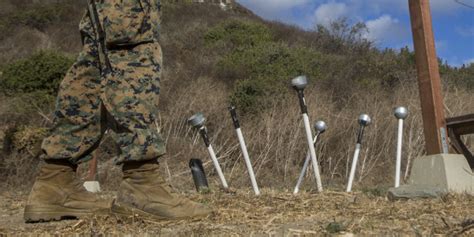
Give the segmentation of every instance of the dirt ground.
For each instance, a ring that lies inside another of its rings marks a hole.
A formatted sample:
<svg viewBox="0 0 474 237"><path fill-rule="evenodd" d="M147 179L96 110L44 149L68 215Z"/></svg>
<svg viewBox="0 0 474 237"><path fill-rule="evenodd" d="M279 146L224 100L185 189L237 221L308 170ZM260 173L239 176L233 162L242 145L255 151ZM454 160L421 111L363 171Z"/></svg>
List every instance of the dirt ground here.
<svg viewBox="0 0 474 237"><path fill-rule="evenodd" d="M256 197L250 192L239 190L231 193L220 191L200 195L195 193L187 194L193 199L212 206L216 211L215 215L204 220L170 221L157 221L144 219L138 216L123 218L115 216L93 216L80 220L67 220L58 222L27 224L23 222L22 215L27 193L17 192L3 192L0 196L0 236L35 235L46 236L57 235L96 236L108 235L117 236L135 235L146 236L304 236L335 235L345 236L360 235L382 235L386 236L411 235L423 236L440 234L457 236L461 235L470 236L474 235L474 197L467 195L448 195L438 199L408 200L392 202L383 197L368 193L358 193L350 194L326 191L322 194L312 193L305 193L295 196L290 193L272 190L263 190L263 195ZM101 195L113 197L114 193L108 192Z"/></svg>

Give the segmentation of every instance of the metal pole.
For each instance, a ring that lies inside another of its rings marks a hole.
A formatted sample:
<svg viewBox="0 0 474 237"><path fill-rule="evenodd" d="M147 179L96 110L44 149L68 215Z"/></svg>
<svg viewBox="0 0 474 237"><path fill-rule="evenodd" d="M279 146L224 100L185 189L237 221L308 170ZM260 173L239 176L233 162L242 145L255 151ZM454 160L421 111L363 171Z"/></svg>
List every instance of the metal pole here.
<svg viewBox="0 0 474 237"><path fill-rule="evenodd" d="M313 141L313 137L309 121L309 116L305 113L304 112L303 117L306 132L306 136L309 148L311 158L314 171L316 179L318 191L322 193L323 189L320 175L319 166L317 159Z"/></svg>
<svg viewBox="0 0 474 237"><path fill-rule="evenodd" d="M297 194L299 191L299 189L306 173L306 171L308 167L310 159L311 159L310 153L308 150L307 155L305 161L296 186L294 190L294 194ZM324 133L327 129L327 126L325 122L323 121L317 121L314 126L314 127L316 131L316 136L315 136L313 141L313 145L316 146L317 141L320 135Z"/></svg>
<svg viewBox="0 0 474 237"><path fill-rule="evenodd" d="M257 196L261 194L260 193L251 162L249 156L246 144L240 127L240 123L238 119L235 106L230 106L229 109L233 122L238 138L243 155L247 168L251 180L252 186L254 191Z"/></svg>
<svg viewBox="0 0 474 237"><path fill-rule="evenodd" d="M309 163L311 159L310 151L308 149L307 153L303 167L301 172L294 190L293 194L297 194L299 191L299 189L306 173L306 171L308 167ZM317 140L319 134L317 135L316 135L313 141L313 144L315 144Z"/></svg>
<svg viewBox="0 0 474 237"><path fill-rule="evenodd" d="M357 143L356 146L355 152L354 153L352 165L349 178L348 185L347 184L346 192L351 192L352 190L352 186L356 170L356 168L358 161L359 154L360 152L361 144Z"/></svg>
<svg viewBox="0 0 474 237"><path fill-rule="evenodd" d="M213 162L216 170L217 170L218 175L222 183L223 187L227 189L228 187L228 185L222 171L220 166L213 148L212 145L209 145L207 148Z"/></svg>
<svg viewBox="0 0 474 237"><path fill-rule="evenodd" d="M398 122L398 129L397 144L396 163L395 182L395 187L399 187L400 185L400 176L401 162L402 148L403 128L403 119L399 119Z"/></svg>
<svg viewBox="0 0 474 237"><path fill-rule="evenodd" d="M236 129L236 130L239 141L243 154L244 158L248 171L252 185L254 191L256 195L260 195L259 187L258 186L254 172L248 153L246 145L244 140L243 135L240 128Z"/></svg>

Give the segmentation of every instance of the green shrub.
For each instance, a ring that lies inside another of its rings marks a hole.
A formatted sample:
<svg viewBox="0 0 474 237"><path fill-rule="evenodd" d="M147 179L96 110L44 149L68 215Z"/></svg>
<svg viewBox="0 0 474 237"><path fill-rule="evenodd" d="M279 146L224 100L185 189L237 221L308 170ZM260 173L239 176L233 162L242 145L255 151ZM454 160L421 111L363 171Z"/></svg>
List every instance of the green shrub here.
<svg viewBox="0 0 474 237"><path fill-rule="evenodd" d="M335 234L340 232L345 231L346 228L343 223L337 222L336 221L329 223L326 227L326 231L330 233L331 234Z"/></svg>
<svg viewBox="0 0 474 237"><path fill-rule="evenodd" d="M264 43L270 42L273 40L273 36L271 32L268 27L263 24L246 20L239 20L233 19L231 20L227 20L220 24L210 29L205 36L206 43L210 45L216 45L222 44L231 48L243 48L252 47Z"/></svg>
<svg viewBox="0 0 474 237"><path fill-rule="evenodd" d="M0 76L0 90L7 94L18 93L26 93L40 91L50 94L55 94L57 91L60 83L68 69L73 64L73 59L60 53L52 51L41 51L25 59L17 61L7 65L4 67Z"/></svg>
<svg viewBox="0 0 474 237"><path fill-rule="evenodd" d="M318 53L306 48L291 48L287 45L283 43L269 43L267 44L262 44L243 50L236 50L223 58L218 64L218 71L221 77L236 81L231 98L232 102L245 111L257 111L268 107L273 101L265 98L281 95L289 86L289 80L299 75L307 75L311 80L315 79L319 79L319 60L322 56Z"/></svg>
<svg viewBox="0 0 474 237"><path fill-rule="evenodd" d="M245 113L254 113L266 108L267 102L268 101L264 101L270 93L268 83L266 83L262 80L242 80L237 82L233 90L233 92L230 98L232 104L237 106L241 110Z"/></svg>
<svg viewBox="0 0 474 237"><path fill-rule="evenodd" d="M285 80L296 75L302 74L306 74L310 76L317 76L318 67L318 62L321 57L319 53L307 48L291 48L287 45L283 43L267 43L243 50L236 50L222 59L218 64L218 71L221 75L232 79L264 77L265 78L273 78L279 80Z"/></svg>

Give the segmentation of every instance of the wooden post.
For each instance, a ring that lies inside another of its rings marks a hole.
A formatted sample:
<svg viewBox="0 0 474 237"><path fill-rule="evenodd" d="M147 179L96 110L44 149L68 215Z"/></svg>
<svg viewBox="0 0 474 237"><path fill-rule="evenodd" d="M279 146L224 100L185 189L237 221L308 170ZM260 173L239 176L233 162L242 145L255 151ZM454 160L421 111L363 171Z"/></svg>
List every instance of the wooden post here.
<svg viewBox="0 0 474 237"><path fill-rule="evenodd" d="M424 130L426 152L429 155L448 153L447 134L443 102L443 98L441 92L441 82L439 73L439 69L434 40L429 0L409 0L409 4L414 45L417 69L418 73L419 89Z"/></svg>
<svg viewBox="0 0 474 237"><path fill-rule="evenodd" d="M94 151L92 154L92 158L89 162L88 174L86 178L86 181L96 181L97 169L97 151Z"/></svg>

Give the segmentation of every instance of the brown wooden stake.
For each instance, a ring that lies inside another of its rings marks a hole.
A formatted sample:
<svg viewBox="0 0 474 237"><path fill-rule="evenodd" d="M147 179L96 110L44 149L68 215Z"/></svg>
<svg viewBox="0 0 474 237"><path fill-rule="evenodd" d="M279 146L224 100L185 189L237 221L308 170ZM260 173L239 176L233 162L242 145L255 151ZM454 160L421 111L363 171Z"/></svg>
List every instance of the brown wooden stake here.
<svg viewBox="0 0 474 237"><path fill-rule="evenodd" d="M89 165L88 174L86 178L86 181L96 181L97 165L97 157L96 152L95 150L92 154L92 158L89 162Z"/></svg>
<svg viewBox="0 0 474 237"><path fill-rule="evenodd" d="M414 45L417 69L418 73L419 88L425 139L425 147L428 155L448 153L446 124L443 103L443 98L441 92L441 83L440 79L438 61L435 48L429 0L409 0L409 4Z"/></svg>

